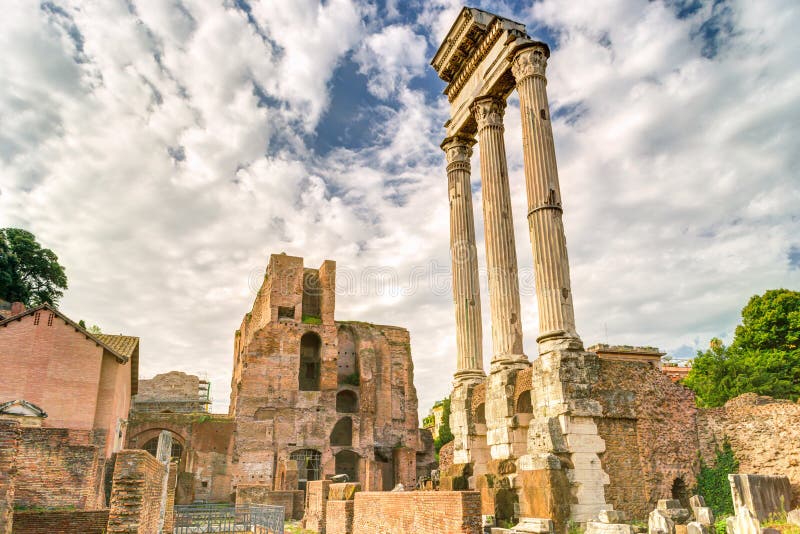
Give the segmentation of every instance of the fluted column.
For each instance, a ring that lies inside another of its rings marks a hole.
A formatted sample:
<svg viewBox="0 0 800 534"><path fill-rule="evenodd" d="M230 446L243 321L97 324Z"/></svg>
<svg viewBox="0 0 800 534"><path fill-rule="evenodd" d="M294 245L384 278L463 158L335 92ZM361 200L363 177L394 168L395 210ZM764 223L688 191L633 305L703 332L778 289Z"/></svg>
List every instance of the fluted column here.
<svg viewBox="0 0 800 534"><path fill-rule="evenodd" d="M470 159L475 138L464 136L454 136L446 138L440 147L446 152L450 211L450 243L456 324L457 366L455 377L457 383L483 379L485 375L483 368L482 349L482 329L479 279L470 176L471 172Z"/></svg>
<svg viewBox="0 0 800 534"><path fill-rule="evenodd" d="M534 43L516 52L512 60L512 72L517 83L522 120L523 147L528 206L528 221L535 265L535 278L539 318L539 353L544 354L557 349L582 349L582 343L576 331L565 235L563 226L561 200L553 137L546 88L545 72L550 49L543 43Z"/></svg>
<svg viewBox="0 0 800 534"><path fill-rule="evenodd" d="M483 97L472 103L471 111L478 125L487 268L488 272L493 351L492 371L505 367L526 366L530 364L523 352L518 273L508 175L505 150L503 117L505 108L505 100L497 97Z"/></svg>

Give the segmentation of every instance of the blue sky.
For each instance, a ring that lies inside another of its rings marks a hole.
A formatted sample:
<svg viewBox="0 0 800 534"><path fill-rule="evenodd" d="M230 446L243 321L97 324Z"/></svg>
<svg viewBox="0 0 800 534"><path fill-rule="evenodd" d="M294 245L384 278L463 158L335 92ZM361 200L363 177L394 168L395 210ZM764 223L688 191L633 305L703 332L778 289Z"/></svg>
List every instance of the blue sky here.
<svg viewBox="0 0 800 534"><path fill-rule="evenodd" d="M141 376L175 369L206 373L213 382L216 411L228 406L233 332L250 307L270 252L305 256L308 267L336 259L340 276L337 317L409 327L421 413L447 393L455 362L454 324L449 286L448 211L442 139L448 106L440 82L428 63L462 4L445 0L368 3L357 0L288 1L131 0L24 2L0 1L4 15L0 23L0 225L27 228L58 253L71 282L61 308L73 318L141 337ZM800 6L789 0L700 1L601 0L594 2L544 0L535 2L475 2L476 6L528 24L528 32L553 48L548 74L579 334L585 341L656 346L685 357L718 336L729 339L746 299L771 287L800 288L800 35ZM527 231L518 101L512 94L506 114L506 140L520 271L526 354L534 358L537 318ZM472 161L480 266L484 267L479 164ZM483 277L485 359L491 356L486 283Z"/></svg>

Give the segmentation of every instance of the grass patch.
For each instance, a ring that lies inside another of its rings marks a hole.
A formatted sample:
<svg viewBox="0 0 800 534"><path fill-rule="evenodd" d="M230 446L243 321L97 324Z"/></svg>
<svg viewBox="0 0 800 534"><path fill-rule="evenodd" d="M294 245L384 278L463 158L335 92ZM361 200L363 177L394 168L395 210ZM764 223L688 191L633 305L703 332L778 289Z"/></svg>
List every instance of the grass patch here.
<svg viewBox="0 0 800 534"><path fill-rule="evenodd" d="M302 323L307 324L319 325L323 323L320 317L312 315L303 314L302 317Z"/></svg>

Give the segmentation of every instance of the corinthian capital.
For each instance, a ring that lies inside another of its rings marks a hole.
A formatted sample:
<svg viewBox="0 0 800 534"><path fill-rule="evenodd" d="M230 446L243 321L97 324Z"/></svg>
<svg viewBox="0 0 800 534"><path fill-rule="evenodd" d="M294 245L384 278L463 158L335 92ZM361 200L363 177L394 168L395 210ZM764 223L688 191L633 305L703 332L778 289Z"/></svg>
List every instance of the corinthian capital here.
<svg viewBox="0 0 800 534"><path fill-rule="evenodd" d="M544 43L536 43L517 52L513 58L511 68L513 76L518 83L527 78L533 76L538 76L545 77L545 73L547 65L547 60L549 56L549 49Z"/></svg>
<svg viewBox="0 0 800 534"><path fill-rule="evenodd" d="M472 147L476 142L474 138L463 135L455 135L445 139L440 146L445 152L448 165L454 163L465 163L469 164L472 153Z"/></svg>
<svg viewBox="0 0 800 534"><path fill-rule="evenodd" d="M506 103L504 99L493 96L478 98L471 105L470 110L477 122L479 131L488 126L503 127L503 119Z"/></svg>

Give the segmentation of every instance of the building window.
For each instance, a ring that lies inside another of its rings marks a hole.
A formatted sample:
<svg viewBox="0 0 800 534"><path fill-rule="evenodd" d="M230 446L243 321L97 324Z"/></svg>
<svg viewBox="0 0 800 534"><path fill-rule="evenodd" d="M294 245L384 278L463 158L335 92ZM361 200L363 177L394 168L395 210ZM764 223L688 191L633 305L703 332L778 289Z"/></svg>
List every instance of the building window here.
<svg viewBox="0 0 800 534"><path fill-rule="evenodd" d="M290 454L290 459L297 462L298 476L298 489L305 490L306 484L309 481L319 480L321 477L321 452L311 449L301 449Z"/></svg>
<svg viewBox="0 0 800 534"><path fill-rule="evenodd" d="M159 437L154 437L146 442L142 448L144 450L148 452L153 456L156 457L157 453ZM173 438L171 452L171 458L180 460L183 450L182 445L177 441L173 434Z"/></svg>
<svg viewBox="0 0 800 534"><path fill-rule="evenodd" d="M355 392L348 390L343 390L338 393L336 397L336 411L340 413L356 413L358 410L358 400Z"/></svg>
<svg viewBox="0 0 800 534"><path fill-rule="evenodd" d="M348 477L348 481L358 481L358 467L360 458L358 454L349 450L343 450L335 455L335 472L337 475L342 474L346 474Z"/></svg>
<svg viewBox="0 0 800 534"><path fill-rule="evenodd" d="M302 391L319 391L320 387L321 357L320 355L321 349L321 340L318 335L312 332L309 332L301 337L300 352L299 389Z"/></svg>
<svg viewBox="0 0 800 534"><path fill-rule="evenodd" d="M294 320L295 314L295 307L290 307L278 306L278 318L279 320L283 319L287 319Z"/></svg>

